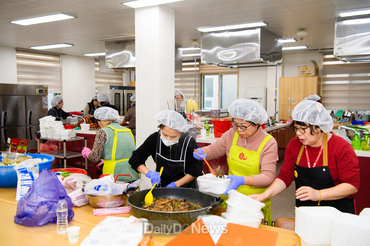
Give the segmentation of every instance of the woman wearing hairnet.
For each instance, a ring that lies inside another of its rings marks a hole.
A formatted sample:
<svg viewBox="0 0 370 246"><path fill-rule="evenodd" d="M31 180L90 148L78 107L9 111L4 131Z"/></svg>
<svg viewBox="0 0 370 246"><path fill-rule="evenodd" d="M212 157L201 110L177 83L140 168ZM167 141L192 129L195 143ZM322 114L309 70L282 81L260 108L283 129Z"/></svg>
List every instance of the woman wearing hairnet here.
<svg viewBox="0 0 370 246"><path fill-rule="evenodd" d="M112 174L115 176L119 174L127 174L132 176L132 180L138 180L138 173L132 169L128 162L128 161L136 147L135 146L133 135L129 129L121 126L116 122L120 119L117 111L109 107L101 107L94 111L94 117L98 122L101 129L96 133L95 141L92 150L85 147L82 151L82 156L93 162L99 162L102 158L103 160L98 166L102 165L104 162L103 170L103 174ZM119 176L118 181L127 182L131 180L129 177Z"/></svg>
<svg viewBox="0 0 370 246"><path fill-rule="evenodd" d="M330 115L321 103L317 102L317 97L309 97L299 103L294 109L292 113L293 121L291 125L295 131L297 136L290 141L286 149L285 159L278 176L273 183L266 191L261 194L251 195L251 197L259 201L271 198L284 191L294 180L296 187L295 197L296 199L296 206L332 206L343 212L355 213L353 194L357 192L359 188L360 177L359 174L358 159L350 144L344 139L331 133L333 126L333 121Z"/></svg>
<svg viewBox="0 0 370 246"><path fill-rule="evenodd" d="M203 163L195 159L192 154L193 149L198 148L195 140L190 136L186 134L188 130L187 123L183 117L178 112L171 110L165 110L158 113L156 117L157 121L161 124L158 126L160 130L150 135L140 147L134 151L129 161L133 169L134 169L150 178L153 186L156 182L162 187L184 187L195 188L195 178L202 175ZM156 171L149 170L145 165L146 160L151 155L156 164ZM164 167L162 176L159 175L159 171L161 167Z"/></svg>
<svg viewBox="0 0 370 246"><path fill-rule="evenodd" d="M175 91L174 95L175 101L174 103L175 111L181 114L184 118L184 119L188 120L188 119L185 113L185 107L181 106L185 99L185 98L184 94L180 91Z"/></svg>
<svg viewBox="0 0 370 246"><path fill-rule="evenodd" d="M276 140L269 134L262 129L261 125L267 121L268 117L266 110L256 102L248 99L238 99L232 103L228 110L229 114L233 117L232 128L222 135L222 137L210 145L197 149L199 154L194 151L194 157L200 161L202 158L211 159L217 158L226 154L229 170L229 174L228 178L232 180L231 184L224 194L225 195L231 190L236 190L246 195L261 193L273 182L276 174L276 168L278 157L278 149ZM271 202L269 198L265 202L265 206L262 210L266 220L270 225L272 220L271 213ZM229 197L225 196L222 198L225 200ZM227 205L223 202L222 206Z"/></svg>
<svg viewBox="0 0 370 246"><path fill-rule="evenodd" d="M52 108L49 109L47 113L47 115L49 115L53 116L59 121L63 119L66 119L69 115L70 117L70 113L63 110L62 111L63 104L63 100L62 96L58 95L57 95L52 98L51 103Z"/></svg>
<svg viewBox="0 0 370 246"><path fill-rule="evenodd" d="M109 95L105 94L98 94L97 96L97 100L100 104L100 106L102 106L103 108L103 106L112 108L118 111L118 110L115 105L111 105L110 103L111 101L111 97L110 99Z"/></svg>
<svg viewBox="0 0 370 246"><path fill-rule="evenodd" d="M85 118L86 116L90 118L92 118L95 116L93 115L95 110L99 107L99 103L97 99L97 95L94 95L92 98L91 102L88 102L85 107L84 110L84 114Z"/></svg>
<svg viewBox="0 0 370 246"><path fill-rule="evenodd" d="M136 100L136 96L134 95L130 97L131 105L132 106L128 109L126 114L125 115L123 121L119 124L123 126L124 125L128 123L125 122L129 122L128 125L128 128L131 129L132 132L135 137L136 135L136 106L135 108Z"/></svg>

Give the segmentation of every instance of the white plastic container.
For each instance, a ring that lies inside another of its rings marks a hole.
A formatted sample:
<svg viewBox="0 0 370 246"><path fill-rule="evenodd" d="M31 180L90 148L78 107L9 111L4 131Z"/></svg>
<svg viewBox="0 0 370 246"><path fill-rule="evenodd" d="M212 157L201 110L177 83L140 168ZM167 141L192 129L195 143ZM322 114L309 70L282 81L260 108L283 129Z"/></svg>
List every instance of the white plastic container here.
<svg viewBox="0 0 370 246"><path fill-rule="evenodd" d="M261 223L262 219L258 218L247 218L249 217L237 218L233 217L233 216L226 212L225 212L221 214L222 216L223 217L232 223L248 226L256 228L260 228L259 227Z"/></svg>
<svg viewBox="0 0 370 246"><path fill-rule="evenodd" d="M231 179L219 178L218 178L214 175L210 173L197 177L197 182L199 187L199 191L212 195L216 196L220 196L226 191L229 186L231 182Z"/></svg>
<svg viewBox="0 0 370 246"><path fill-rule="evenodd" d="M235 190L230 190L228 193L229 197L228 200L228 204L229 204L239 209L246 210L246 209L254 211L260 211L265 205L265 204L251 198Z"/></svg>
<svg viewBox="0 0 370 246"><path fill-rule="evenodd" d="M60 132L60 135L62 140L66 140L70 139L70 136L72 131L68 130L64 130Z"/></svg>
<svg viewBox="0 0 370 246"><path fill-rule="evenodd" d="M80 123L80 127L82 131L89 131L90 129L90 124L86 124L82 123L81 125Z"/></svg>
<svg viewBox="0 0 370 246"><path fill-rule="evenodd" d="M236 207L229 203L229 201L226 201L227 205L227 209L226 212L231 215L238 217L242 217L257 218L263 219L264 217L263 213L262 213L261 209L257 210L250 208L247 206L246 206L242 209L241 207L243 206Z"/></svg>

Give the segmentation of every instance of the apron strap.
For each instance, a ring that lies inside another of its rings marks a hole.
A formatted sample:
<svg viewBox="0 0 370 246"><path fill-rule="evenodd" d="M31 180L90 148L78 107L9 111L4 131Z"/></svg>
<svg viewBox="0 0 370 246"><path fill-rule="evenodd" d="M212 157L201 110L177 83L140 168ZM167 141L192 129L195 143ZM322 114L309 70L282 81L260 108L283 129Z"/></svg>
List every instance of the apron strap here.
<svg viewBox="0 0 370 246"><path fill-rule="evenodd" d="M114 132L115 136L114 134L114 137L112 149L112 154L111 158L113 158L110 160L115 161L116 155L117 146L118 138L118 132L129 132L131 136L134 141L135 144L135 141L132 133L130 129L124 128L126 129L116 129L109 125L105 126L111 128Z"/></svg>
<svg viewBox="0 0 370 246"><path fill-rule="evenodd" d="M328 166L328 160L327 143L327 135L328 134L324 133L323 144L323 166ZM301 157L303 153L304 147L304 145L301 145L301 147L296 161L296 165L298 165L300 161Z"/></svg>
<svg viewBox="0 0 370 246"><path fill-rule="evenodd" d="M260 145L257 151L259 153L261 153L262 149L264 148L266 143L272 138L273 138L273 136L269 134L264 138L264 139Z"/></svg>

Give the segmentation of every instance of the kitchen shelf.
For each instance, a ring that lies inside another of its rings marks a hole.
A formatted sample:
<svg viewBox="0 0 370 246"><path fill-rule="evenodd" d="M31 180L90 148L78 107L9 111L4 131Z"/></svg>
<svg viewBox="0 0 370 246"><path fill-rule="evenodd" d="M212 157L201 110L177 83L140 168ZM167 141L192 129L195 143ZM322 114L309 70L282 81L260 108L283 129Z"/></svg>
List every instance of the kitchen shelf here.
<svg viewBox="0 0 370 246"><path fill-rule="evenodd" d="M82 156L81 152L67 151L66 144L68 142L79 141L83 141L84 139L84 144L86 148L87 146L87 138L85 137L77 137L73 138L64 140L60 139L43 138L39 138L37 141L37 150L39 154L40 152L40 140L47 140L58 141L59 143L59 150L50 151L42 153L59 158L64 160L64 168L67 168L67 159L79 157L83 157ZM87 158L85 158L85 168L87 171L88 167L87 162ZM61 150L61 143L63 143L63 150Z"/></svg>

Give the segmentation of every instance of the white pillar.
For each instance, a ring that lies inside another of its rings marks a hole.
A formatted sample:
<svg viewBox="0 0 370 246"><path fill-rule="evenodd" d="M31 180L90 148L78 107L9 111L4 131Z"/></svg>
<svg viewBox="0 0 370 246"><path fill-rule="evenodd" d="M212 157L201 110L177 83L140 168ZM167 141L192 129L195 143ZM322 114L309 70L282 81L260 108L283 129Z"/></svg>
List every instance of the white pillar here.
<svg viewBox="0 0 370 246"><path fill-rule="evenodd" d="M136 146L139 147L145 140L148 136L158 130L157 126L159 125L156 119L156 114L161 111L167 109L167 101L174 99L174 77L175 23L175 15L173 10L163 6L152 6L154 7L139 8L135 10L135 44L136 66L136 134ZM147 167L153 171L155 168L155 164L151 157L146 162ZM149 180L145 178L142 182L141 188L148 188L150 184Z"/></svg>

